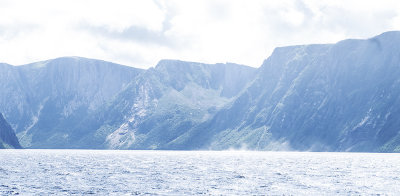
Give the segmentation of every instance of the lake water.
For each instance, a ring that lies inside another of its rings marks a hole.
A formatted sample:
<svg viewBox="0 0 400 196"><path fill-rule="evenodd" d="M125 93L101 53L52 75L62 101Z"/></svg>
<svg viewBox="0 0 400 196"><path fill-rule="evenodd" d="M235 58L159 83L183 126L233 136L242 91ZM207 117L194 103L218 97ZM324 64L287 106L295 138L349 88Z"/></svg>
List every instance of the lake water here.
<svg viewBox="0 0 400 196"><path fill-rule="evenodd" d="M0 195L17 194L28 195L69 194L124 195L195 195L199 194L214 195L270 195L283 194L306 195L335 194L348 195L381 194L400 195L400 154L334 153L294 152L257 152L235 151L122 151L97 150L0 150Z"/></svg>

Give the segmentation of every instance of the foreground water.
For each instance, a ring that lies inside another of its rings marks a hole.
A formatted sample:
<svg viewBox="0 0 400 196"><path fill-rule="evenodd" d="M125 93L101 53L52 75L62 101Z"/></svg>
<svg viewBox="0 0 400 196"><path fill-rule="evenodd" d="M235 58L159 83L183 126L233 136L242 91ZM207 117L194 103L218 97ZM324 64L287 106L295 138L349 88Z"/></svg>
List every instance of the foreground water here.
<svg viewBox="0 0 400 196"><path fill-rule="evenodd" d="M400 154L333 153L269 152L247 152L179 151L113 151L91 150L0 150L0 195L9 194L35 195L62 194L94 194L99 195L112 194L119 195L123 194L130 195L142 194L157 195L191 195L196 194L227 195L292 194L296 195L323 194L387 194L400 195Z"/></svg>

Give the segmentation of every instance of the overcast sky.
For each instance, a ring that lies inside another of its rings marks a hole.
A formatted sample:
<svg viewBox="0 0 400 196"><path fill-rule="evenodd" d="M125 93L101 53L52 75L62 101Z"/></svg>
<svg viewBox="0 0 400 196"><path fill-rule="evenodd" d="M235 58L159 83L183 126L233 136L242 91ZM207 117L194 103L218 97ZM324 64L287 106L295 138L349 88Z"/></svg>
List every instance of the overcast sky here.
<svg viewBox="0 0 400 196"><path fill-rule="evenodd" d="M346 38L368 38L388 30L400 30L400 1L332 0L328 1L318 0L259 0L198 0L194 1L188 0L137 0L111 0L107 1L93 0L88 1L68 0L0 0L0 62L17 65L65 56L79 56L100 59L137 67L145 68L153 66L161 59L176 59L208 63L231 62L257 67L269 56L275 47L290 45L318 43L333 43Z"/></svg>

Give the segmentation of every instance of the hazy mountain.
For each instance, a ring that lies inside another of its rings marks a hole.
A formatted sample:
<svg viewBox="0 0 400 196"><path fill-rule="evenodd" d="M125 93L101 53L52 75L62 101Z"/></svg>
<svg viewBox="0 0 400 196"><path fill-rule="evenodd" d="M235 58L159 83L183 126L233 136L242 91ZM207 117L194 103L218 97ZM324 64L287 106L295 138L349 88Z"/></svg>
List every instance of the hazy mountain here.
<svg viewBox="0 0 400 196"><path fill-rule="evenodd" d="M114 96L127 86L142 70L107 62L103 61L74 57L66 57L20 66L3 65L0 69L0 89L2 93L0 96L0 108L16 131L21 143L24 147L65 147L58 145L60 140L65 140L69 138L68 132L84 118L92 112L112 100ZM51 143L57 144L52 146Z"/></svg>
<svg viewBox="0 0 400 196"><path fill-rule="evenodd" d="M252 84L230 105L222 109L211 119L194 128L173 142L168 148L189 149L226 149L231 147L270 150L355 151L377 151L400 152L400 144L400 32L389 32L366 40L345 40L334 44L294 46L277 48L258 70L258 75Z"/></svg>
<svg viewBox="0 0 400 196"><path fill-rule="evenodd" d="M0 112L0 149L3 148L21 148L21 147L16 136L14 131L4 118L2 114Z"/></svg>
<svg viewBox="0 0 400 196"><path fill-rule="evenodd" d="M181 135L194 126L212 117L216 111L227 103L244 88L252 80L256 70L249 67L233 64L218 64L212 65L172 60L163 60L154 68L149 69L139 76L108 105L106 109L101 110L87 120L91 126L84 124L75 130L85 130L87 134L79 140L77 146L81 147L90 148L94 146L98 148L125 149L155 149L162 148L169 142Z"/></svg>
<svg viewBox="0 0 400 196"><path fill-rule="evenodd" d="M133 148L138 149L159 148L195 125L208 119L220 108L246 87L249 81L253 79L256 69L236 64L220 64L212 65L171 60L163 60L154 68L142 70L97 60L74 57L67 57L20 66L3 65L0 71L2 83L1 89L4 93L1 97L0 110L4 111L11 123L17 131L20 141L24 147L37 148L105 148L120 149Z"/></svg>
<svg viewBox="0 0 400 196"><path fill-rule="evenodd" d="M0 108L16 132L23 147L42 148L158 149L218 149L241 148L265 150L334 151L369 151L400 152L400 72L400 32L389 32L366 40L345 40L335 44L303 45L277 48L259 69L229 63L213 65L173 60L161 60L155 68L143 70L97 60L74 57L61 58L22 66L0 65Z"/></svg>

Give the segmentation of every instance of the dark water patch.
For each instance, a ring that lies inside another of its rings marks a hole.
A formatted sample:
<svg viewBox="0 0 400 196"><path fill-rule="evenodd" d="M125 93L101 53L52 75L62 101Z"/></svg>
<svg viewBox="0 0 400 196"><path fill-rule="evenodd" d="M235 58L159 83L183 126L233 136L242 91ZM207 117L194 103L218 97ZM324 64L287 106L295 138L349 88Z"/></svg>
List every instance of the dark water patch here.
<svg viewBox="0 0 400 196"><path fill-rule="evenodd" d="M245 176L241 175L237 175L233 177L235 178L239 178L240 179L245 178Z"/></svg>

